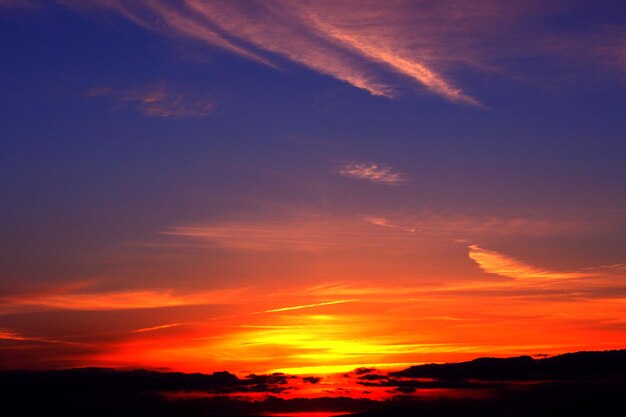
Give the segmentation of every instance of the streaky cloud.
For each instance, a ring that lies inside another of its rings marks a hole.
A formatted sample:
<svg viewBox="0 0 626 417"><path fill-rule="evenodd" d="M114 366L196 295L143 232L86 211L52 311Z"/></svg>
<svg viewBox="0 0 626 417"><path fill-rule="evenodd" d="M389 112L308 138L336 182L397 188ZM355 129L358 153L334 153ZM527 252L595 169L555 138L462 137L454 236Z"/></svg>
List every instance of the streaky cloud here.
<svg viewBox="0 0 626 417"><path fill-rule="evenodd" d="M317 18L313 19L315 27L337 42L370 59L379 62L400 73L418 82L431 91L451 101L474 105L482 106L477 100L467 95L460 89L454 86L435 71L422 63L393 52L389 45L376 46L371 40L356 33L350 33L327 24L325 18Z"/></svg>
<svg viewBox="0 0 626 417"><path fill-rule="evenodd" d="M179 245L181 239L184 247L186 241L193 240L233 250L256 251L270 252L275 251L302 252L334 252L342 250L380 247L380 238L385 235L385 230L373 227L369 224L358 219L317 216L285 216L281 219L250 219L239 221L226 221L203 225L191 225L172 227L162 230L161 235L170 237L172 245ZM391 241L404 241L411 236L407 234L399 234L392 236L384 236Z"/></svg>
<svg viewBox="0 0 626 417"><path fill-rule="evenodd" d="M184 323L169 323L171 324L166 324L155 326L137 329L136 329L131 332L136 333L143 333L156 331L168 329L181 326Z"/></svg>
<svg viewBox="0 0 626 417"><path fill-rule="evenodd" d="M209 304L221 304L231 300L233 295L237 294L239 290L226 290L200 291L192 293L180 293L170 290L124 290L126 291L79 293L37 294L18 295L1 297L2 305L0 309L0 314L5 314L15 312L51 310L49 309L97 311L144 309L166 307L174 307Z"/></svg>
<svg viewBox="0 0 626 417"><path fill-rule="evenodd" d="M533 266L495 251L484 249L476 245L470 245L468 248L468 256L486 273L493 274L516 279L534 279L538 278L549 279L572 279L589 277L593 275L588 273L578 272L564 272L554 271Z"/></svg>
<svg viewBox="0 0 626 417"><path fill-rule="evenodd" d="M345 299L343 300L339 300L309 304L294 306L279 308L272 309L266 310L260 313L272 313L288 311L313 308L332 305L348 303L358 301L355 299Z"/></svg>
<svg viewBox="0 0 626 417"><path fill-rule="evenodd" d="M437 23L442 11L402 2L379 3L370 1L356 2L323 2L308 3L279 0L247 2L184 0L166 2L158 0L96 0L88 4L74 0L60 0L63 4L79 9L98 7L110 10L148 30L192 39L276 68L276 55L316 71L346 82L371 94L391 98L397 96L397 88L393 76L401 76L452 102L477 106L482 105L444 76L441 67L450 59L443 43L423 35L432 31L442 32ZM406 16L419 17L419 26L415 26Z"/></svg>
<svg viewBox="0 0 626 417"><path fill-rule="evenodd" d="M589 63L622 71L626 62L623 30L595 24L593 29L582 34L561 31L545 24L547 13L556 11L567 13L580 7L566 2L552 2L549 6L537 0L518 2L444 0L437 2L423 0L382 2L375 0L360 0L300 2L285 0L214 1L198 0L51 0L48 4L60 4L79 11L108 10L149 31L210 46L275 69L285 69L282 61L286 60L342 81L376 96L395 98L408 91L423 90L454 103L485 108L481 101L459 86L453 75L468 69L486 74L496 74L520 80L541 76L555 64L568 75L574 67L585 68ZM0 9L42 9L46 2L33 0L0 0ZM537 60L543 67L515 70L519 58ZM536 30L529 34L524 23L532 23Z"/></svg>
<svg viewBox="0 0 626 417"><path fill-rule="evenodd" d="M61 340L47 338L34 336L27 336L14 331L4 329L0 328L0 341L24 342L28 343L45 344L73 344L72 342Z"/></svg>

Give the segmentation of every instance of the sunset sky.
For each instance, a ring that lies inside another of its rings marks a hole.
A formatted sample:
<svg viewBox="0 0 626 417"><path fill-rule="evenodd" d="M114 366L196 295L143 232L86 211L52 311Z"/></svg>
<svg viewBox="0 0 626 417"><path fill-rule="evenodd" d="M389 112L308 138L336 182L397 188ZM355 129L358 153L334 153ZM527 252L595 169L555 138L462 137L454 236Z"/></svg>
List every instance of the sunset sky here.
<svg viewBox="0 0 626 417"><path fill-rule="evenodd" d="M369 366L393 369L419 363L467 360L479 356L531 355L626 348L626 2L619 0L270 1L133 0L0 0L0 368L48 369L90 366L203 372L325 374Z"/></svg>

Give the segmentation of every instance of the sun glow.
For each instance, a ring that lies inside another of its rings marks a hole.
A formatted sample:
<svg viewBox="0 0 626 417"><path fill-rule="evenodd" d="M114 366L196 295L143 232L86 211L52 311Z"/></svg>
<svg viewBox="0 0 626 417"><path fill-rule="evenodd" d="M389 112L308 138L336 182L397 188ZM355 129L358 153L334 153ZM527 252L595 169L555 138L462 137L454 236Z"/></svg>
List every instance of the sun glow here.
<svg viewBox="0 0 626 417"><path fill-rule="evenodd" d="M589 347L588 336L592 332L603 336L605 349L619 347L626 339L615 332L611 341L606 335L612 331L601 329L593 330L576 327L571 317L598 320L612 314L618 322L626 317L623 301L609 299L565 300L542 303L531 298L515 296L517 289L509 283L505 286L498 284L492 288L503 293L499 298L482 294L486 286L453 286L436 290L426 287L420 291L408 288L403 292L394 287L385 295L383 287L374 292L367 287L348 289L360 299L328 301L315 300L309 288L293 289L292 299L305 302L286 307L267 308L276 295L266 294L249 299L247 309L251 312L217 317L208 320L168 323L131 330L122 342L111 346L107 353L96 355L91 363L102 363L114 366L146 365L190 371L217 371L226 369L242 373L286 372L296 374L346 372L362 366L389 367L411 363L466 360L481 354L500 356L524 354L529 351L552 354L570 350L582 350ZM558 344L546 329L556 332L566 327L571 330L560 333ZM461 302L470 295L479 307ZM534 289L522 283L519 290L525 293ZM542 320L542 327L536 327L537 320ZM286 293L280 293L280 299L287 298Z"/></svg>

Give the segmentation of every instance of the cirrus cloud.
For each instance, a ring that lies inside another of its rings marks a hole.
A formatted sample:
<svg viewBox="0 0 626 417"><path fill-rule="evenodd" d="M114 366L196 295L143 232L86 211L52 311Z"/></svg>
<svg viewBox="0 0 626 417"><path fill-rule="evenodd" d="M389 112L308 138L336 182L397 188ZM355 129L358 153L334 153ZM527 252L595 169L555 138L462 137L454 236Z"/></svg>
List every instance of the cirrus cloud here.
<svg viewBox="0 0 626 417"><path fill-rule="evenodd" d="M276 68L278 56L323 74L338 79L377 96L396 97L398 93L396 77L452 102L480 106L479 101L465 92L444 74L445 53L442 48L438 54L433 54L432 48L441 49L440 41L427 34L440 26L438 21L446 16L448 10L403 2L388 2L382 8L380 2L371 1L349 2L296 2L280 0L247 2L187 0L170 1L152 0L96 0L88 3L74 0L58 0L63 4L77 9L102 8L107 9L150 31L194 40Z"/></svg>
<svg viewBox="0 0 626 417"><path fill-rule="evenodd" d="M392 168L384 164L372 162L366 162L350 161L342 164L337 171L340 175L347 177L366 180L377 183L381 183L391 185L395 185L406 182L405 176L399 172L395 172Z"/></svg>
<svg viewBox="0 0 626 417"><path fill-rule="evenodd" d="M476 245L470 245L468 249L469 251L468 256L486 273L493 274L516 279L532 279L536 278L551 279L572 279L589 277L591 274L579 272L563 272L540 268L526 263L498 252L484 249Z"/></svg>
<svg viewBox="0 0 626 417"><path fill-rule="evenodd" d="M90 97L104 97L114 102L117 107L125 107L130 106L136 108L144 115L150 117L181 119L202 119L207 117L214 109L214 104L204 99L195 97L189 94L173 90L162 85L158 84L139 88L123 89L118 90L108 87L98 87L87 90L86 95Z"/></svg>

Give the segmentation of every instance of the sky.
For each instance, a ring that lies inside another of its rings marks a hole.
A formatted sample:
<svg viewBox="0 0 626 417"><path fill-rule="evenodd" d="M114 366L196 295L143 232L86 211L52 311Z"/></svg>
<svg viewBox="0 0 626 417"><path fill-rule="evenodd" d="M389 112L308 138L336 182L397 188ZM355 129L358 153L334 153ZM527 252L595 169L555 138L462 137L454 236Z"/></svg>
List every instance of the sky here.
<svg viewBox="0 0 626 417"><path fill-rule="evenodd" d="M393 369L419 363L466 360L479 356L505 356L622 348L626 341L626 5L621 1L533 1L320 1L0 0L0 368L50 369L90 366L208 372L322 374L370 366Z"/></svg>

